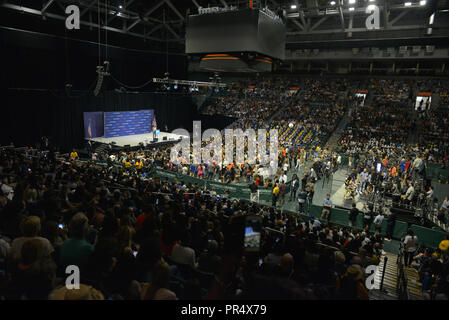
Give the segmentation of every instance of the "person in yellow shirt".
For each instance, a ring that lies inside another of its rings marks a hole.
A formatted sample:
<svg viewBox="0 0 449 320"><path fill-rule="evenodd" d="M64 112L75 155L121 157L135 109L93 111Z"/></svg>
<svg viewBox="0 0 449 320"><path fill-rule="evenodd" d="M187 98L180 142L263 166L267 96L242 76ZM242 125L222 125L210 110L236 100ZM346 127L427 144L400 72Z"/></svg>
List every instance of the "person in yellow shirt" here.
<svg viewBox="0 0 449 320"><path fill-rule="evenodd" d="M136 161L135 165L137 170L141 170L143 167L143 163L141 159L140 161Z"/></svg>
<svg viewBox="0 0 449 320"><path fill-rule="evenodd" d="M280 192L279 187L277 181L273 189L272 204L273 207L276 207L276 204L279 197L279 190Z"/></svg>
<svg viewBox="0 0 449 320"><path fill-rule="evenodd" d="M70 154L70 158L73 160L80 158L79 157L76 151L74 150L76 149L72 149L72 152Z"/></svg>
<svg viewBox="0 0 449 320"><path fill-rule="evenodd" d="M444 240L441 241L439 245L439 248L441 251L448 252L449 246L449 235L447 235Z"/></svg>
<svg viewBox="0 0 449 320"><path fill-rule="evenodd" d="M130 168L132 166L130 162L127 160L125 160L125 168Z"/></svg>

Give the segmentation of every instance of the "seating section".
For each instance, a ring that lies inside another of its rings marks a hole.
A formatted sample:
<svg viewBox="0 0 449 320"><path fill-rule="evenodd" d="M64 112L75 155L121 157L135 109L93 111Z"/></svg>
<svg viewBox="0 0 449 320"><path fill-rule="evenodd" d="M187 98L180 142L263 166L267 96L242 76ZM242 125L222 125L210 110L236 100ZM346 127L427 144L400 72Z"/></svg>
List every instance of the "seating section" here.
<svg viewBox="0 0 449 320"><path fill-rule="evenodd" d="M290 88L295 85L296 80L291 80L287 78L271 77L257 79L241 79L230 87L227 91L226 96L217 98L216 103L212 103L205 108L204 113L212 115L217 114L228 115L239 119L229 126L231 128L256 128L263 127L265 123L272 114L286 103L292 94Z"/></svg>

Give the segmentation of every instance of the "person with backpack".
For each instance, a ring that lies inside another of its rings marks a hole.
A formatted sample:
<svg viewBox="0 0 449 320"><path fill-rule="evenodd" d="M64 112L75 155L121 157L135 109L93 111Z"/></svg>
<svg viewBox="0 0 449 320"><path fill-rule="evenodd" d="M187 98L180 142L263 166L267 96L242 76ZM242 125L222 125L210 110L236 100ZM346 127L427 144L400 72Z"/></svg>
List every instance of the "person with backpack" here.
<svg viewBox="0 0 449 320"><path fill-rule="evenodd" d="M356 204L354 201L352 204L352 207L349 213L349 219L348 223L350 227L355 227L356 225L358 215L360 211L359 210L356 206Z"/></svg>
<svg viewBox="0 0 449 320"><path fill-rule="evenodd" d="M403 242L404 246L404 264L406 267L411 266L413 258L417 249L417 244L418 238L411 229L408 229L407 234L405 237Z"/></svg>
<svg viewBox="0 0 449 320"><path fill-rule="evenodd" d="M303 213L305 208L305 204L307 200L308 195L307 192L303 191L300 191L298 194L298 201L299 207L298 209L300 213Z"/></svg>

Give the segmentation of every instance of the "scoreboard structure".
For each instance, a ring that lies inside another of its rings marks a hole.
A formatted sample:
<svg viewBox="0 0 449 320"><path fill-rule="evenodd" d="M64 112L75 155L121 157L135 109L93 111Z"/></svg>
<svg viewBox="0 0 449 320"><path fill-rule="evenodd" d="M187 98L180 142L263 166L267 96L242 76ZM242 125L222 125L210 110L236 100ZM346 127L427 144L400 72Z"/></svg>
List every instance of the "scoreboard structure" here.
<svg viewBox="0 0 449 320"><path fill-rule="evenodd" d="M274 59L283 60L285 56L285 38L286 34L285 25L281 18L270 11L250 8L237 10L210 11L206 13L200 12L195 15L189 15L186 30L186 53L192 55L204 55L219 54L228 54L235 57L248 56L255 57L251 59L239 59L240 68L244 68L243 64L250 64L249 68L256 69L266 61L271 61ZM207 65L215 65L219 69L227 68L232 64L234 59L207 59Z"/></svg>

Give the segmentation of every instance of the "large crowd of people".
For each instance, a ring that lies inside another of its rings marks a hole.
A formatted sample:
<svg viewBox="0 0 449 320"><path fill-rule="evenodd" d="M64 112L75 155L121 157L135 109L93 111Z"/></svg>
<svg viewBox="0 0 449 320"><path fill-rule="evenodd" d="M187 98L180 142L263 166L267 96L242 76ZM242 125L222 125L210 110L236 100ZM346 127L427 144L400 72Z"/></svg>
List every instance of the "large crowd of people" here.
<svg viewBox="0 0 449 320"><path fill-rule="evenodd" d="M189 158L174 164L170 159L170 145L135 151L107 149L103 155L90 150L90 159L81 162L75 149L68 155L54 154L44 143L41 150L26 148L1 148L0 153L0 299L102 300L249 299L346 299L365 300L370 297L365 281L367 265L378 265L384 253L384 239L380 232L383 219L388 219L387 239L392 237L391 223L396 214L368 205L359 210L353 202L347 227L333 225L330 221L332 202L330 194L323 200L323 212L320 219L305 214L305 203L313 203L316 181L341 168L342 154L348 158L347 198L355 201L356 196L390 195L401 204L429 209L443 224L448 223L449 203L448 197L439 205L431 185L426 183L426 166L430 163L448 163L447 111L433 107L415 123L413 88L425 86L408 81L390 80L349 81L336 79L304 80L294 98L290 87L297 84L289 78L266 78L255 80L244 80L215 97L205 110L209 115L222 114L239 118L231 127L244 128L279 128L278 169L272 176L263 172L263 167L248 162L220 165L214 162L189 163ZM449 297L447 280L449 239L445 239L437 249L417 245L419 239L410 230L403 241L405 248L405 266L418 269L425 296L430 299L445 299ZM252 201L234 199L191 183L187 176L249 186L252 195L259 186L272 189L272 206ZM251 216L261 220L261 242L256 244L257 250L245 250L245 223ZM324 148L324 144L349 109L349 121L336 147ZM82 290L72 291L65 286L66 269L74 266L80 270ZM151 174L155 168L182 173L186 180L163 179ZM371 91L372 99L363 105L355 96L357 88ZM298 202L301 215L280 210L285 201ZM410 134L419 129L426 139L411 142ZM356 221L359 214L363 221L363 230L357 230ZM266 123L274 115L274 122ZM104 165L94 160L104 160Z"/></svg>
<svg viewBox="0 0 449 320"><path fill-rule="evenodd" d="M268 118L278 109L287 103L292 94L290 88L294 85L294 81L290 81L283 78L273 77L274 78L251 79L243 80L230 86L225 97L217 98L215 103L208 105L204 113L212 115L217 114L221 114L237 118L239 119L230 126L234 128L256 128L263 127Z"/></svg>
<svg viewBox="0 0 449 320"><path fill-rule="evenodd" d="M155 178L146 178L138 172L116 167L106 167L36 151L7 149L0 153L0 172L8 194L1 196L0 209L2 279L0 293L3 299L48 299L57 300L108 299L117 300L225 299L368 299L368 292L364 284L364 267L378 263L382 252L382 239L379 235L323 224L317 219L302 220L295 214L282 213L278 209L249 202L225 199L181 181L170 182ZM244 222L247 215L259 216L264 228L259 252L242 253ZM64 284L65 271L68 266L76 266L81 271L81 291L70 291Z"/></svg>

